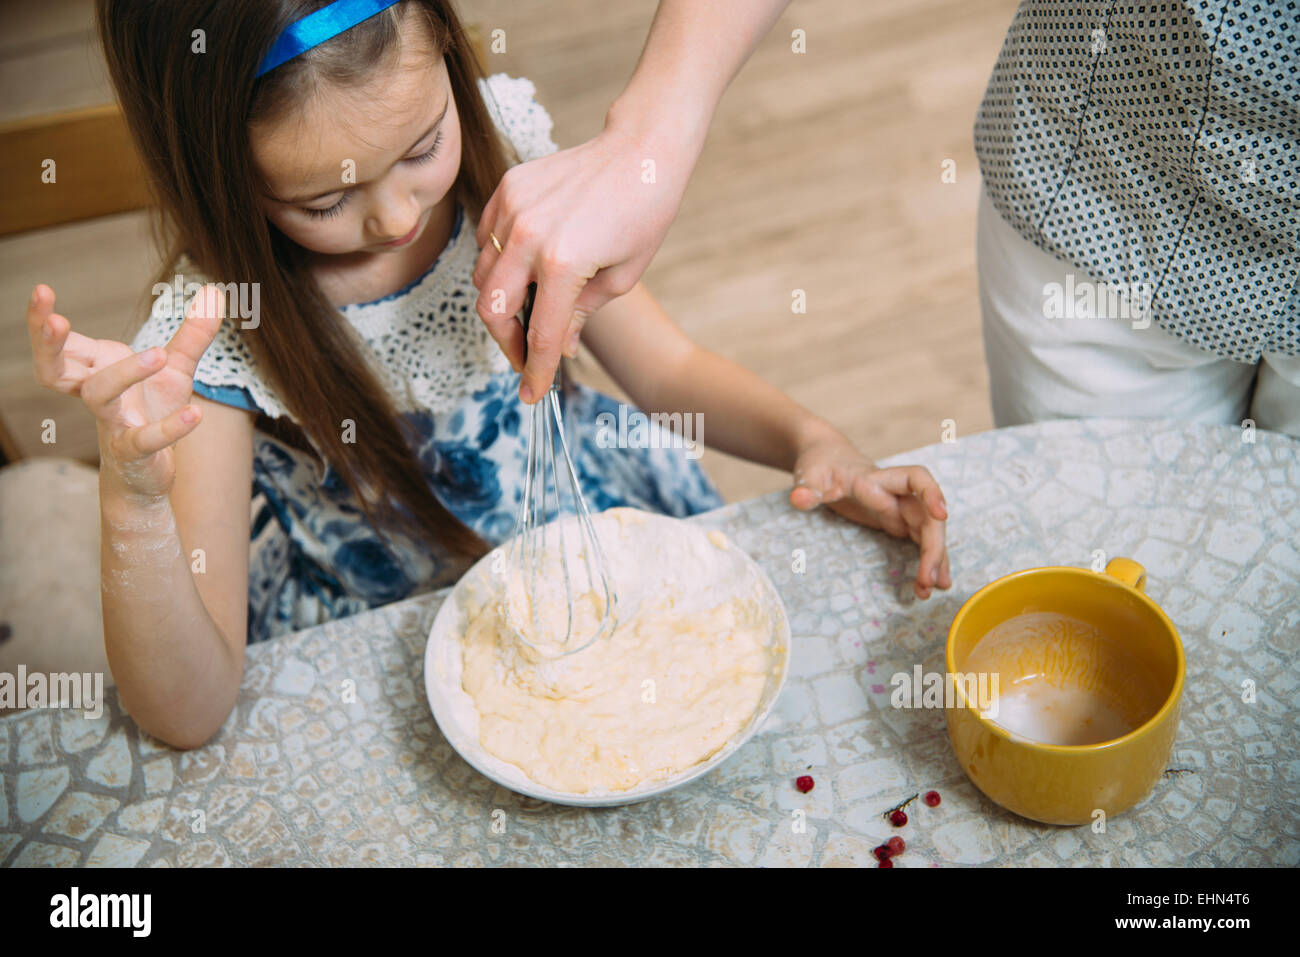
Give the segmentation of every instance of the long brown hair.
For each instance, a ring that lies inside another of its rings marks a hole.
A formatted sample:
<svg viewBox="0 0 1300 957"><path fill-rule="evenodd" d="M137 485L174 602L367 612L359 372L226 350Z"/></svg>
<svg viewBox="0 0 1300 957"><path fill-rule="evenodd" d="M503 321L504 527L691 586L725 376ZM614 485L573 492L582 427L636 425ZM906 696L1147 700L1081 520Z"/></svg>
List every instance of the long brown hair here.
<svg viewBox="0 0 1300 957"><path fill-rule="evenodd" d="M249 125L253 119L272 120L292 111L315 83L357 84L395 48L404 11L415 3L428 21L436 48L443 53L462 128L462 161L455 188L461 203L477 218L513 158L497 133L476 82L483 74L470 41L449 0L404 0L255 79L256 67L285 26L326 5L325 0L96 0L97 27L124 116L151 180L159 215L154 221L154 239L165 253L157 281L167 283L183 254L214 281L258 281L263 322L239 333L283 405L359 499L366 516L383 538L382 524L416 525L423 534L467 558L484 554L488 545L444 507L430 488L407 439L407 429L363 355L359 337L328 300L309 271L307 252L276 229L255 202L261 181L252 159ZM358 442L343 442L342 420L353 419Z"/></svg>

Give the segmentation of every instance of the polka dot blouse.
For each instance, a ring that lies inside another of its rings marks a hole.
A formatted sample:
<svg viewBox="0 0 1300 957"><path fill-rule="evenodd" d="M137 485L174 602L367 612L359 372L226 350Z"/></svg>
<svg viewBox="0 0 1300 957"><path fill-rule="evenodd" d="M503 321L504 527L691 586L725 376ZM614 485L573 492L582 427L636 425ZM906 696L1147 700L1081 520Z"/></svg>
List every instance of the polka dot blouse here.
<svg viewBox="0 0 1300 957"><path fill-rule="evenodd" d="M986 190L1003 217L1036 246L1103 282L1143 293L1152 321L1168 332L1222 357L1253 364L1265 353L1300 354L1300 8L1299 0L1137 3L1024 0L1011 24L978 113L974 139Z"/></svg>

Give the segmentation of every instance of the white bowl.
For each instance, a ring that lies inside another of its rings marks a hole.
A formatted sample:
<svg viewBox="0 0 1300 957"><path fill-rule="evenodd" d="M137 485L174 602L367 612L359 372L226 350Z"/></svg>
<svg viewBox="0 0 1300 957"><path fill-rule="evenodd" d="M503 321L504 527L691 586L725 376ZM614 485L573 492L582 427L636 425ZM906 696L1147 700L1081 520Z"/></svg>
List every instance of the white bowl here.
<svg viewBox="0 0 1300 957"><path fill-rule="evenodd" d="M575 793L555 790L530 779L523 770L485 751L479 743L478 711L461 685L462 659L460 641L468 625L470 608L481 605L482 596L492 593L493 562L506 546L499 547L476 563L453 588L435 618L426 647L425 670L426 691L433 716L448 742L471 766L490 779L518 793L561 805L604 806L634 803L678 788L716 768L754 735L771 712L788 673L790 626L781 598L768 576L751 558L728 540L726 548L699 549L700 543L720 536L691 522L631 509L612 509L593 517L619 592L619 619L630 620L643 597L654 594L668 582L689 582L681 607L683 611L711 608L735 595L758 595L760 608L770 626L769 644L776 662L754 714L742 729L709 758L673 776L624 790ZM644 551L620 545L618 536L630 534L648 533L681 549L670 557L677 561L647 561ZM706 564L698 560L700 552L710 557ZM694 558L689 555L692 544L698 549Z"/></svg>

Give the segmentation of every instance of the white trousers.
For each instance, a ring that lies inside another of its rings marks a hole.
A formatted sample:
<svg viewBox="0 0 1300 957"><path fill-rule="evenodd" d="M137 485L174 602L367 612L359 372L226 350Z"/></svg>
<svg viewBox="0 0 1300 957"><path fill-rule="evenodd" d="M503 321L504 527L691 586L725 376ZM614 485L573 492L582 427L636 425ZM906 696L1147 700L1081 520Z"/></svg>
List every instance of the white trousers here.
<svg viewBox="0 0 1300 957"><path fill-rule="evenodd" d="M1098 310L1090 316L1070 315L1072 302L1068 292L1092 282L1089 277L1033 245L1001 217L985 191L981 190L977 235L977 255L984 342L995 425L1002 427L1055 418L1088 417L1169 417L1201 422L1239 425L1249 417L1257 427L1300 437L1300 357L1266 353L1256 365L1221 358L1163 331L1152 321L1145 329L1139 312L1130 306L1115 310L1114 296L1098 295ZM1053 282L1065 290L1066 317L1059 317L1044 305ZM1107 315L1106 299L1118 316Z"/></svg>

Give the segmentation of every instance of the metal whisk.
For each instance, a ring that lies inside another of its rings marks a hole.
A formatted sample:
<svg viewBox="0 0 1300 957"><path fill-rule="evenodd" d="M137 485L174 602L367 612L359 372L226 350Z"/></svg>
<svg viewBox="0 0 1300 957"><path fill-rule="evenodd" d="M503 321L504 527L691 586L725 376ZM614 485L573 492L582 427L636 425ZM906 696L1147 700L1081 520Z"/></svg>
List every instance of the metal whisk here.
<svg viewBox="0 0 1300 957"><path fill-rule="evenodd" d="M546 656L571 655L613 632L617 625L617 594L609 575L605 557L581 488L564 430L558 393L559 371L546 395L531 407L524 492L506 562L507 584L505 606L506 621L518 640ZM559 584L563 585L564 635L559 635L559 621L546 622L538 610L547 591L555 597L552 607L559 607ZM522 312L522 324L526 338L537 286L530 284ZM575 630L575 610L580 601L588 614ZM511 595L510 584L522 585L523 595ZM554 559L553 546L558 546L558 577ZM562 455L557 467L555 448L557 441ZM572 515L565 515L565 504L571 505Z"/></svg>

